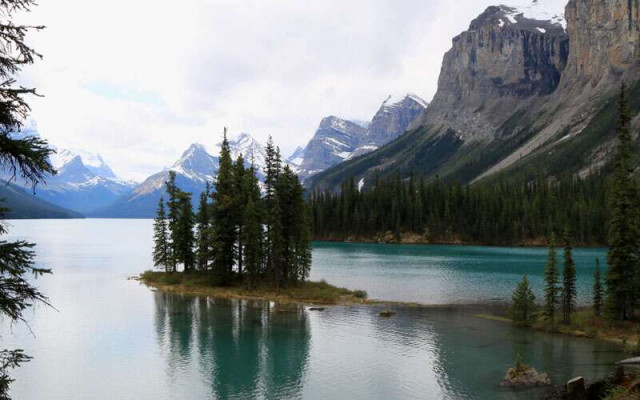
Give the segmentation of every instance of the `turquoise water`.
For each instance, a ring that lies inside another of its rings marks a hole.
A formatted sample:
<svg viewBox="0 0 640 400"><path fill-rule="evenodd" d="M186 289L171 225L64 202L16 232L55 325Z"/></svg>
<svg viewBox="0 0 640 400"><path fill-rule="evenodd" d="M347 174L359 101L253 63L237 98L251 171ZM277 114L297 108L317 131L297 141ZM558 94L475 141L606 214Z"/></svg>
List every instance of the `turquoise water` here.
<svg viewBox="0 0 640 400"><path fill-rule="evenodd" d="M394 307L398 314L388 320L378 316L381 307L330 307L319 313L302 307L284 307L266 302L210 299L155 292L126 278L150 267L151 220L73 220L65 221L13 221L13 236L38 242L38 264L54 268L55 274L35 282L49 295L56 309L38 307L27 316L34 335L23 325L5 326L1 338L5 347L21 347L36 358L16 372L12 395L19 399L297 399L535 399L540 390L516 392L497 386L517 354L559 383L579 373L591 379L611 373L614 362L622 357L618 348L605 342L537 333L474 317L478 307L461 305L433 308ZM366 289L373 297L441 303L475 303L494 298L506 298L511 290L510 279L516 280L527 267L532 273L543 250L480 248L349 245L317 243L314 250L313 278L325 278L338 284ZM585 261L602 251L584 250ZM520 264L522 257L532 261Z"/></svg>
<svg viewBox="0 0 640 400"><path fill-rule="evenodd" d="M315 280L325 279L329 282L340 284L352 289L365 288L371 298L396 301L408 301L429 304L457 304L503 302L510 301L511 293L524 274L528 275L535 292L541 300L543 291L543 272L546 264L547 248L514 248L473 246L356 244L319 242L314 244L314 261L311 278ZM595 258L599 256L603 272L606 267L606 248L579 248L573 250L577 272L578 303L583 304L591 303ZM562 264L562 249L558 249L558 262Z"/></svg>

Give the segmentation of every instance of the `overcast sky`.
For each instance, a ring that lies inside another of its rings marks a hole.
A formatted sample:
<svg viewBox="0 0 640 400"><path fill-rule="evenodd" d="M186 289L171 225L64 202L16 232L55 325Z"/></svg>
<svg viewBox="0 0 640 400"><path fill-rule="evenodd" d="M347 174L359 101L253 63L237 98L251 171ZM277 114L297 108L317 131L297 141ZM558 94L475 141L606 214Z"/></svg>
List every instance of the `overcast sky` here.
<svg viewBox="0 0 640 400"><path fill-rule="evenodd" d="M47 30L31 34L30 41L45 58L24 71L22 81L37 88L46 97L33 101L33 115L41 133L52 145L98 151L121 177L140 180L170 164L194 141L210 146L219 141L226 125L232 134L248 132L263 142L270 133L286 155L308 142L323 116L334 115L350 119L369 120L387 96L412 92L429 101L435 93L443 54L451 45L451 38L467 28L471 20L493 3L489 0L331 0L251 1L229 0L121 0L99 1L75 0L43 0L25 20L47 26ZM544 0L554 12L561 12L566 0Z"/></svg>

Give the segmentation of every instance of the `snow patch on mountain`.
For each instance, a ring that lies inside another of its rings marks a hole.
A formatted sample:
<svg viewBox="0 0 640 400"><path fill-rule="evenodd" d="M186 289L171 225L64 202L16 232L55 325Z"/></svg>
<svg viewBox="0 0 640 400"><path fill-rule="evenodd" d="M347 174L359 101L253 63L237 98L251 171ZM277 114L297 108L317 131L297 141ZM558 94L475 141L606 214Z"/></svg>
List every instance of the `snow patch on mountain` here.
<svg viewBox="0 0 640 400"><path fill-rule="evenodd" d="M517 24L521 18L540 21L547 21L554 25L561 26L565 31L567 25L564 16L564 8L567 1L549 0L516 0L500 6L505 13L505 16L511 24ZM544 33L547 31L541 27L537 29ZM500 26L503 27L504 21L500 20Z"/></svg>

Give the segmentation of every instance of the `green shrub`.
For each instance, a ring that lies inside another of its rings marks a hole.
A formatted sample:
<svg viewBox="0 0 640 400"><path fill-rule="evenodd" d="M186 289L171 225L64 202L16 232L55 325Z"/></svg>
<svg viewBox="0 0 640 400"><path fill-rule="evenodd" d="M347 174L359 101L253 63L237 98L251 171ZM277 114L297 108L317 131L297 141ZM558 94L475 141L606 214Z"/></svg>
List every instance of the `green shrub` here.
<svg viewBox="0 0 640 400"><path fill-rule="evenodd" d="M360 299L366 299L368 296L367 292L363 290L354 290L353 293L354 297Z"/></svg>

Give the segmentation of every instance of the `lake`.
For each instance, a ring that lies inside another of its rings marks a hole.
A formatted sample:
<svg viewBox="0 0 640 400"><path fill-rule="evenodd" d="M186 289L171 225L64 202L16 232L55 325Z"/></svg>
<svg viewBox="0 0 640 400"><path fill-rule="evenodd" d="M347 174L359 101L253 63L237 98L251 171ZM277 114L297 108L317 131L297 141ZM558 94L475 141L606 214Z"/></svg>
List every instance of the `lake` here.
<svg viewBox="0 0 640 400"><path fill-rule="evenodd" d="M33 336L25 325L3 326L3 346L23 348L36 358L16 371L11 393L18 399L288 399L536 399L540 390L514 391L497 386L517 355L541 371L548 372L556 384L578 374L591 378L602 377L613 372L613 363L623 357L618 347L606 342L533 332L473 316L483 308L466 304L505 302L522 274L530 275L539 296L545 249L438 246L371 245L326 243L314 243L312 279L326 279L333 284L367 290L371 298L448 305L440 307L394 307L398 314L388 319L377 316L383 306L337 306L316 313L298 305L285 307L267 302L216 299L160 293L127 278L151 267L151 220L12 220L11 237L37 242L38 265L52 268L55 274L35 281L49 297L56 310L40 306L27 314ZM604 249L577 249L575 256L578 267L580 301L588 301L594 257L604 258Z"/></svg>

